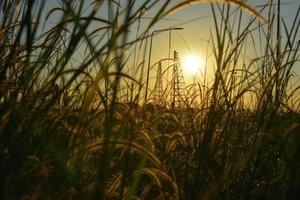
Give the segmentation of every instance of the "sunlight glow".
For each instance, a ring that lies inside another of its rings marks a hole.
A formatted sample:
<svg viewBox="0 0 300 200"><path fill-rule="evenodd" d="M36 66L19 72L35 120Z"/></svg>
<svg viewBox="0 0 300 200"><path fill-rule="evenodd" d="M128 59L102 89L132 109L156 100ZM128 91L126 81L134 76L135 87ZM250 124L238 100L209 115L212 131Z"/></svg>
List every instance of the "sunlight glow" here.
<svg viewBox="0 0 300 200"><path fill-rule="evenodd" d="M201 57L193 55L189 55L185 57L183 61L183 70L192 75L194 75L198 73L200 73L201 68L204 66L204 61Z"/></svg>

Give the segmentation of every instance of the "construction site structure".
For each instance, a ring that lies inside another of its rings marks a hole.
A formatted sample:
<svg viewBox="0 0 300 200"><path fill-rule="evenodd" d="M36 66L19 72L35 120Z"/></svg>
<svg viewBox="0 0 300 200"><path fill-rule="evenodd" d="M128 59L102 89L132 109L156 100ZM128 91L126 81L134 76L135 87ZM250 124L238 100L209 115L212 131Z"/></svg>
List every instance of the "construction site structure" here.
<svg viewBox="0 0 300 200"><path fill-rule="evenodd" d="M154 102L157 104L162 104L163 100L163 91L162 74L162 69L161 62L159 62L157 72L156 80L154 90Z"/></svg>
<svg viewBox="0 0 300 200"><path fill-rule="evenodd" d="M171 101L171 107L174 108L181 108L184 106L185 100L185 84L183 75L180 62L179 61L179 57L177 51L174 51L174 57L173 72L172 76Z"/></svg>

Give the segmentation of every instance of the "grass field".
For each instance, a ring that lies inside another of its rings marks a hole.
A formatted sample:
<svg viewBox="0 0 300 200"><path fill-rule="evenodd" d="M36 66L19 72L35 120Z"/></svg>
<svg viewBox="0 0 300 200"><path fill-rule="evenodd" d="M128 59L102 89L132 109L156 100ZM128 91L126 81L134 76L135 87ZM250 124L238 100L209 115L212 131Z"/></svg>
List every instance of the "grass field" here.
<svg viewBox="0 0 300 200"><path fill-rule="evenodd" d="M280 1L263 1L264 5L255 9L243 0L212 1L190 0L175 1L171 0L84 1L57 0L57 6L48 10L46 0L0 0L0 199L178 199L184 200L203 199L300 199L300 102L298 76L295 68L299 67L299 51L300 5L290 24L278 16L280 12ZM210 4L212 24L209 47L214 65L214 74L186 87L186 93L180 106L172 106L168 96L164 95L159 102L153 100L153 93L149 92L150 97L145 99L147 63L151 30L164 18L183 9L201 3ZM153 15L146 27L140 25L140 19L150 11ZM249 55L249 48L253 48L256 53Z"/></svg>

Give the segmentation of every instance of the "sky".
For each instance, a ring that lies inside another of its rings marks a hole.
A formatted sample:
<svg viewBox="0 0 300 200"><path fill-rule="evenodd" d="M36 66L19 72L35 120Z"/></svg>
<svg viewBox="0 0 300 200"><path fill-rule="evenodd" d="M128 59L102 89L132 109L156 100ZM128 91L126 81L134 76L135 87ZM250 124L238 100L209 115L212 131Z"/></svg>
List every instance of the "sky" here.
<svg viewBox="0 0 300 200"><path fill-rule="evenodd" d="M213 32L213 20L211 8L209 4L203 3L184 8L169 16L164 20L157 24L152 30L161 29L172 26L185 28L180 31L172 31L172 50L176 50L179 52L179 56L182 58L186 57L189 54L191 54L205 58L209 53L210 59L212 55L207 51L207 45L211 35L211 29ZM162 57L168 57L168 39L169 35L167 31L156 36L153 42L153 46L154 52L152 58L152 63L158 60ZM281 14L288 26L291 26L294 18L296 14L297 10L300 5L300 0L283 0L282 3L284 3L281 8ZM258 10L261 8L260 5L264 4L265 0L249 0L248 3L256 9ZM244 14L245 19L249 18L251 14L245 13ZM300 69L295 68L296 72L300 74ZM188 77L189 75L188 73L184 74ZM155 49L159 49L159 51L155 51ZM231 7L236 8L236 5ZM212 69L210 72L213 73ZM299 65L296 67L299 68Z"/></svg>
<svg viewBox="0 0 300 200"><path fill-rule="evenodd" d="M210 4L206 3L202 3L186 7L168 16L161 20L151 29L149 34L153 31L161 29L165 29L171 27L179 27L184 29L182 30L171 31L171 47L170 51L172 56L174 50L176 50L179 54L180 59L182 60L189 55L193 55L204 60L208 57L206 69L209 74L213 74L212 59L211 51L207 48L209 43L211 46L211 38L214 28L212 13ZM169 57L169 30L155 35L153 38L152 48L151 63L154 63L161 59ZM300 0L281 0L282 4L281 11L281 15L284 19L289 28L290 27L296 14L296 12L300 4ZM146 27L157 10L160 6L160 3L157 6L147 11L146 15L141 20L141 30ZM268 0L249 0L246 2L258 10L261 9L260 5L264 4ZM57 5L56 0L47 1L47 11ZM191 82L193 75L189 74L184 68L183 71L184 75L187 82ZM133 40L136 32L137 24L133 24L130 36ZM150 76L151 84L153 84L156 76L156 71L152 69ZM107 17L107 10L104 6L100 11L101 16ZM251 17L246 11L243 15L246 23ZM121 7L126 4L127 0L120 0ZM137 0L136 5L142 4L146 0ZM128 69L130 69L133 62L130 58L128 64ZM299 64L295 68L296 73L300 74ZM205 72L202 66L201 72L198 76L199 78ZM252 51L253 47L249 45L249 54L253 53ZM88 0L85 6L88 11L88 5L92 2ZM173 0L172 5L182 1L179 0ZM163 62L163 71L167 66L167 62ZM56 20L59 16L53 16L52 22ZM149 44L148 46L147 52L149 56ZM232 8L237 8L237 6L232 6ZM132 52L132 48L128 50ZM263 13L265 16L267 13ZM170 77L171 72L169 74Z"/></svg>

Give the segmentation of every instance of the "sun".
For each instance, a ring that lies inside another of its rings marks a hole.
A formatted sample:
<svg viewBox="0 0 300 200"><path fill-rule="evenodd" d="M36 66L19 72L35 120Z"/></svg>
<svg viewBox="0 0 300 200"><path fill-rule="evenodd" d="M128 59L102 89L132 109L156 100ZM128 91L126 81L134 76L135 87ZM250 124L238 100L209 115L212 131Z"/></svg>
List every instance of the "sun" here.
<svg viewBox="0 0 300 200"><path fill-rule="evenodd" d="M186 56L183 60L183 69L188 73L192 75L194 75L200 72L201 69L204 65L204 60L199 56L191 55Z"/></svg>

